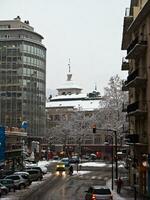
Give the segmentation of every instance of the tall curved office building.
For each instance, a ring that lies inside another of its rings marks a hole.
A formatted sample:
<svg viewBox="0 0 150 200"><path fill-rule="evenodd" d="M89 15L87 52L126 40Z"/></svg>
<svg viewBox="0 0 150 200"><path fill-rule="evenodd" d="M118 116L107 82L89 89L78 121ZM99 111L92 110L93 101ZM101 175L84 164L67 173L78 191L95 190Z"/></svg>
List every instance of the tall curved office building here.
<svg viewBox="0 0 150 200"><path fill-rule="evenodd" d="M44 135L46 122L45 117L46 78L46 49L42 42L43 37L39 34L35 32L33 28L29 25L29 21L22 22L19 16L12 20L4 21L0 21L0 124L4 126L11 127L21 127L23 121L27 122L25 127L29 135L34 136L40 136Z"/></svg>

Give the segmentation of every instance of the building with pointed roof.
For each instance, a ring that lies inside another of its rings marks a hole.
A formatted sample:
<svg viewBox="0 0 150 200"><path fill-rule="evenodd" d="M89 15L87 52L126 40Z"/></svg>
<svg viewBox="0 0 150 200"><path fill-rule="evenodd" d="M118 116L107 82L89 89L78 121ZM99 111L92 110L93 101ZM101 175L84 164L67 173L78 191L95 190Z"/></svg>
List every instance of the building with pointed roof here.
<svg viewBox="0 0 150 200"><path fill-rule="evenodd" d="M50 98L50 101L46 103L46 108L47 110L57 108L66 108L64 109L71 108L75 111L95 111L93 110L98 109L101 107L101 103L99 102L103 102L103 98L101 97L99 92L96 89L92 92L88 94L82 93L82 88L72 80L72 74L70 71L70 63L68 64L69 68L69 72L67 74L67 79L65 83L61 86L57 88L58 93L59 94L54 97Z"/></svg>
<svg viewBox="0 0 150 200"><path fill-rule="evenodd" d="M50 98L50 100L46 103L47 123L47 130L49 137L51 133L51 128L56 126L62 123L64 124L68 122L72 116L79 112L80 113L87 116L92 116L92 114L104 106L104 100L100 95L100 93L96 90L97 88L92 92L88 94L83 93L82 91L82 87L79 86L76 82L72 80L72 74L70 68L70 61L68 65L69 66L69 70L67 74L67 78L64 84L61 86L57 88L58 93L59 94L55 96ZM93 137L91 133L90 135L90 139L88 139L88 143L93 143ZM89 131L92 132L92 131L93 130Z"/></svg>

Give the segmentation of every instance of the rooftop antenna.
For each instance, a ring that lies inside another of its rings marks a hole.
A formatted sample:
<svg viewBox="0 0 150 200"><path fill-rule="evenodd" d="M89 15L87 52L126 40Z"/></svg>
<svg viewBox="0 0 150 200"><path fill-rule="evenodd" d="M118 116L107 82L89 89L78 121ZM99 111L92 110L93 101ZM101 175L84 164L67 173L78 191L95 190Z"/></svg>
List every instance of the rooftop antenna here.
<svg viewBox="0 0 150 200"><path fill-rule="evenodd" d="M97 91L97 86L95 82L95 91Z"/></svg>
<svg viewBox="0 0 150 200"><path fill-rule="evenodd" d="M67 75L67 81L71 81L72 75L70 72L71 72L71 67L70 66L71 62L70 61L70 57L69 60L68 64L69 68L69 73Z"/></svg>
<svg viewBox="0 0 150 200"><path fill-rule="evenodd" d="M70 64L71 66L70 57L69 59L69 64L68 62L69 70L69 74L71 70Z"/></svg>

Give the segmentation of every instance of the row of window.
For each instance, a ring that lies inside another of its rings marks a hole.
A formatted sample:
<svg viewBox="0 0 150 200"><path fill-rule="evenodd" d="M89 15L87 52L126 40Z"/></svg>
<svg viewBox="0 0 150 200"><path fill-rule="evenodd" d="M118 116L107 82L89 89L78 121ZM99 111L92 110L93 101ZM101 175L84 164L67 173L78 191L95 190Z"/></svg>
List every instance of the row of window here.
<svg viewBox="0 0 150 200"><path fill-rule="evenodd" d="M3 44L5 43L0 43L0 52L3 54L15 55L17 53L21 52L28 53L33 55L38 56L45 59L46 57L46 51L44 49L40 48L39 47L35 45L19 44L15 43L17 44L12 43L14 44L9 43Z"/></svg>
<svg viewBox="0 0 150 200"><path fill-rule="evenodd" d="M2 78L0 75L0 84L7 84L5 83L10 84L15 84L13 85L17 84L22 85L27 88L31 88L29 89L33 90L37 91L35 90L45 91L45 84L37 81L35 82L34 80L34 82L29 80L23 79L24 80L20 79L16 79L18 78L15 79L13 76L13 78L11 77L7 77L7 80L6 77L3 76Z"/></svg>
<svg viewBox="0 0 150 200"><path fill-rule="evenodd" d="M46 57L46 53L45 50L43 50L35 46L34 46L23 44L24 45L20 45L21 49L20 47L21 51L26 52L30 54L36 55L40 57L45 58Z"/></svg>
<svg viewBox="0 0 150 200"><path fill-rule="evenodd" d="M49 115L49 120L52 121L62 121L60 120L65 121L67 120L67 115Z"/></svg>
<svg viewBox="0 0 150 200"><path fill-rule="evenodd" d="M23 60L23 64L25 64L33 66L39 66L39 68L43 69L44 65L45 67L45 62L42 60L41 60L27 56L23 56L22 58Z"/></svg>
<svg viewBox="0 0 150 200"><path fill-rule="evenodd" d="M40 82L36 82L38 81L34 82L29 80L23 79L24 80L20 80L21 84L23 84L23 86L29 88L42 91L45 91L45 84Z"/></svg>
<svg viewBox="0 0 150 200"><path fill-rule="evenodd" d="M2 97L3 102L4 100L5 102L5 97L14 97L19 98L17 97L22 97L22 99L28 99L29 98L30 100L29 96L30 98L32 93L30 92L26 92L25 90L22 94L22 92L10 91L9 92L1 91L1 95L0 96L3 97L4 97L3 99ZM44 102L45 100L45 96L42 94L36 94L35 97L36 99L35 100L39 102ZM17 102L17 107L19 105ZM13 103L13 98L12 101Z"/></svg>
<svg viewBox="0 0 150 200"><path fill-rule="evenodd" d="M22 72L20 73L24 75L22 76L26 76L33 77L39 79L45 80L45 73L44 73L40 71L35 71L34 69L24 68L23 69L23 74Z"/></svg>
<svg viewBox="0 0 150 200"><path fill-rule="evenodd" d="M25 65L37 67L41 69L45 69L45 62L41 60L34 58L28 57L24 56L26 57L23 57L23 64ZM21 62L19 58L15 57L12 59L8 59L7 61L1 60L1 59L0 57L0 62L1 68L7 69L9 68L13 68L17 65L22 63Z"/></svg>

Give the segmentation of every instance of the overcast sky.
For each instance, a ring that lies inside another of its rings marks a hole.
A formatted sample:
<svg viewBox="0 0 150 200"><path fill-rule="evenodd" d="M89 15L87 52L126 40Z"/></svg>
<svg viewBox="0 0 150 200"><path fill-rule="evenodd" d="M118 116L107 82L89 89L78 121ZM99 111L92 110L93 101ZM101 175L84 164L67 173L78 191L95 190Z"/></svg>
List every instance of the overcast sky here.
<svg viewBox="0 0 150 200"><path fill-rule="evenodd" d="M47 89L55 89L65 82L68 69L68 60L71 59L71 71L73 75L73 80L84 89L83 92L89 92L94 89L95 83L99 91L103 94L103 88L106 87L111 76L118 74L121 78L125 78L126 72L121 71L121 64L122 58L125 54L125 52L121 51L121 44L123 24L123 19L125 12L125 8L129 7L130 3L130 0L0 0L0 8L1 6L0 17L1 20L7 20L12 19L19 15L22 21L29 20L30 25L34 27L35 31L43 35L44 39L43 42L47 49Z"/></svg>

